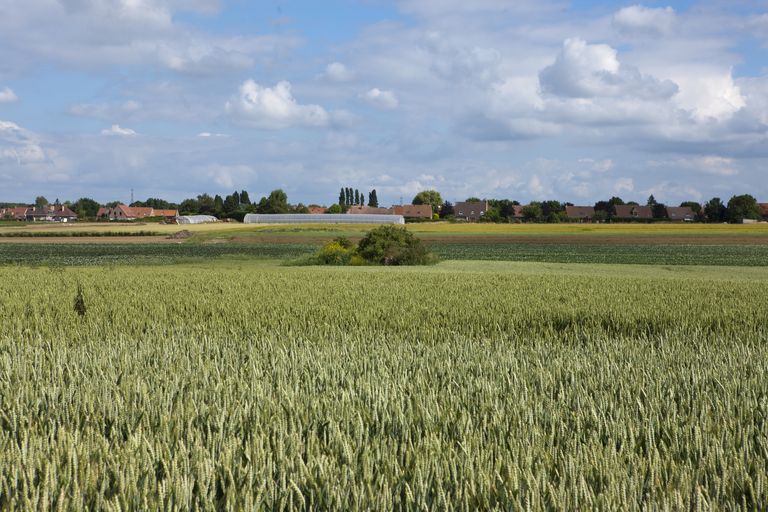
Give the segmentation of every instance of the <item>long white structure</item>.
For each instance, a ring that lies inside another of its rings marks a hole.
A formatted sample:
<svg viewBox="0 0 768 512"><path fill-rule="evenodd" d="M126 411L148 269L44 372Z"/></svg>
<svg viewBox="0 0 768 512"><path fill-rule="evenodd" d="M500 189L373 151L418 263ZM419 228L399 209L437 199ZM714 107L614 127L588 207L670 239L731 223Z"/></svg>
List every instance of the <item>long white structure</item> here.
<svg viewBox="0 0 768 512"><path fill-rule="evenodd" d="M218 219L216 217L208 215L192 215L188 216L180 216L176 217L177 224L200 224L205 223L218 222Z"/></svg>
<svg viewBox="0 0 768 512"><path fill-rule="evenodd" d="M404 216L399 215L369 214L358 214L354 215L346 214L247 214L244 219L244 223L249 224L405 224Z"/></svg>

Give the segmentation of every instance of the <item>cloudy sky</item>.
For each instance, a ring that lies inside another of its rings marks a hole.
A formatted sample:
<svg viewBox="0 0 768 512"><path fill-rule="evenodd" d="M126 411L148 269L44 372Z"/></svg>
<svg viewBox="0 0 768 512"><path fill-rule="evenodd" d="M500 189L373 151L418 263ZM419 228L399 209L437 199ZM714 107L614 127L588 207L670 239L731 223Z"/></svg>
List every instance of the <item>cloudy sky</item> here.
<svg viewBox="0 0 768 512"><path fill-rule="evenodd" d="M614 195L643 202L651 193L668 204L748 192L768 202L768 0L647 1L643 4L589 0L27 0L0 0L0 201L33 201L36 194L63 200L86 196L105 201L149 197L179 200L204 192L224 194L246 188L256 198L280 186L293 202L332 204L341 185L377 190L383 203L407 201L420 189L435 188L451 201L473 196L527 200L552 198L585 204Z"/></svg>

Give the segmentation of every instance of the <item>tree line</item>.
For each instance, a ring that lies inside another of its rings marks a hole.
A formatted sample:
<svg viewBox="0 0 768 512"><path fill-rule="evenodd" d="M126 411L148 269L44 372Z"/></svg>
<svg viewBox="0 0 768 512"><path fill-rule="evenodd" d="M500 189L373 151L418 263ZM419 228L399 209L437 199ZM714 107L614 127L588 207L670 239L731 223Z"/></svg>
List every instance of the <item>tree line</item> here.
<svg viewBox="0 0 768 512"><path fill-rule="evenodd" d="M294 205L289 203L287 195L282 189L276 189L256 202L252 202L246 189L225 196L204 194L175 203L159 198L149 198L144 201L135 201L128 206L178 210L181 215L207 214L218 217L242 220L247 213L309 213L309 208L301 203ZM533 201L525 205L511 199L487 199L488 208L481 220L487 222L567 222L566 207L574 204L555 200ZM760 220L764 216L758 202L751 194L733 195L726 204L720 197L715 197L704 203L685 201L679 205L691 208L699 222L721 223L726 222L738 223L746 219ZM327 213L343 213L353 206L379 207L377 192L373 189L366 194L353 187L341 187L337 202L327 209ZM454 215L454 204L442 198L441 193L433 189L420 192L413 197L411 204L417 205L428 204L439 218L451 220ZM67 206L82 219L95 219L99 208L117 206L119 201L102 204L88 197L84 197L73 202L68 200L61 204L57 198L53 204ZM637 202L623 200L619 197L614 197L594 203L594 221L610 221L616 219L616 205L641 205ZM666 220L666 205L659 202L651 195L644 204L652 210L652 220ZM43 196L37 196L34 207L41 208L47 206L50 202ZM466 202L481 202L478 197L468 197ZM0 203L0 207L21 206L16 204Z"/></svg>

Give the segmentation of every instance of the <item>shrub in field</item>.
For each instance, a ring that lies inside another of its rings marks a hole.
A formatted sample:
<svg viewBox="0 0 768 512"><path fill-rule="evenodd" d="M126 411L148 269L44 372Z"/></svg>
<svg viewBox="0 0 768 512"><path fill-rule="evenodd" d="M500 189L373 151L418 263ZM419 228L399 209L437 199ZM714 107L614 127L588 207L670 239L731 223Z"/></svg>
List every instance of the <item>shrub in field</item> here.
<svg viewBox="0 0 768 512"><path fill-rule="evenodd" d="M354 254L354 245L345 237L336 237L333 241L326 243L315 257L317 263L325 265L349 265Z"/></svg>
<svg viewBox="0 0 768 512"><path fill-rule="evenodd" d="M359 242L357 252L364 260L372 264L395 265L424 265L433 261L432 257L419 239L405 229L389 225L385 225L372 230Z"/></svg>
<svg viewBox="0 0 768 512"><path fill-rule="evenodd" d="M374 265L423 265L433 263L436 259L426 248L418 238L404 228L386 225L374 229L367 233L355 249L351 241L345 237L338 237L327 243L312 257L299 262L320 265L351 265L356 266L369 264Z"/></svg>

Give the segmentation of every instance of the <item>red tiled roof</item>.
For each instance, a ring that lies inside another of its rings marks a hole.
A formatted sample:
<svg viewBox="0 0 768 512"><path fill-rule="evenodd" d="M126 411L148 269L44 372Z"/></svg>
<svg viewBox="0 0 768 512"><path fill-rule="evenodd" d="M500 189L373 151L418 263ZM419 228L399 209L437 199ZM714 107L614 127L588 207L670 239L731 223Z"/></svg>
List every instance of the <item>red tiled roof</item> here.
<svg viewBox="0 0 768 512"><path fill-rule="evenodd" d="M174 217L178 216L178 210L168 209L154 209L151 216L158 217Z"/></svg>
<svg viewBox="0 0 768 512"><path fill-rule="evenodd" d="M695 214L690 207L666 207L667 215L670 220L692 220L695 218Z"/></svg>
<svg viewBox="0 0 768 512"><path fill-rule="evenodd" d="M390 210L393 214L411 218L432 218L432 209L431 205L393 205Z"/></svg>
<svg viewBox="0 0 768 512"><path fill-rule="evenodd" d="M379 208L367 206L350 206L346 213L349 214L392 214L392 210L385 208Z"/></svg>
<svg viewBox="0 0 768 512"><path fill-rule="evenodd" d="M590 218L594 217L595 213L594 207L590 206L566 206L566 213L569 218L574 218L579 219Z"/></svg>
<svg viewBox="0 0 768 512"><path fill-rule="evenodd" d="M309 207L308 209L310 214L322 214L326 213L328 209L324 207Z"/></svg>
<svg viewBox="0 0 768 512"><path fill-rule="evenodd" d="M633 218L642 219L653 219L653 211L650 206L628 205L616 205L615 210L616 213L615 217L625 219Z"/></svg>

